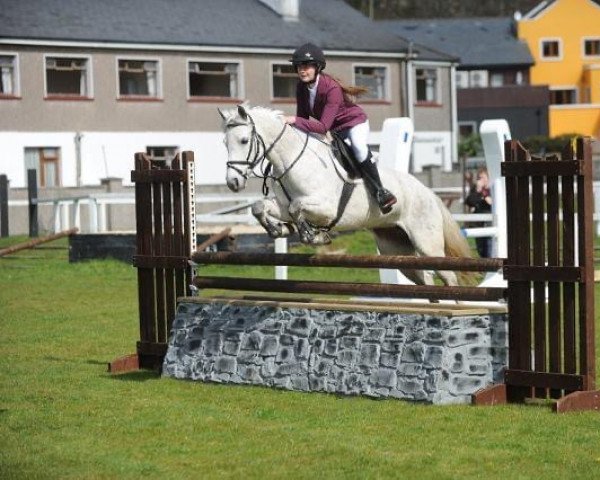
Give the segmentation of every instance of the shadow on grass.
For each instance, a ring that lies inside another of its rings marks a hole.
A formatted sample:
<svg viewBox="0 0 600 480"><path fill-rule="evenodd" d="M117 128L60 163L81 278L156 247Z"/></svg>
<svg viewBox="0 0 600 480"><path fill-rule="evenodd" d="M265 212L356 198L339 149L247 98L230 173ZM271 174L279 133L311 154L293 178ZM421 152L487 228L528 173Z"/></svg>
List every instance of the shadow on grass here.
<svg viewBox="0 0 600 480"><path fill-rule="evenodd" d="M42 360L54 362L73 363L83 363L93 365L102 365L104 366L108 363L106 361L94 359L84 360L77 358L68 358L53 356L45 356Z"/></svg>

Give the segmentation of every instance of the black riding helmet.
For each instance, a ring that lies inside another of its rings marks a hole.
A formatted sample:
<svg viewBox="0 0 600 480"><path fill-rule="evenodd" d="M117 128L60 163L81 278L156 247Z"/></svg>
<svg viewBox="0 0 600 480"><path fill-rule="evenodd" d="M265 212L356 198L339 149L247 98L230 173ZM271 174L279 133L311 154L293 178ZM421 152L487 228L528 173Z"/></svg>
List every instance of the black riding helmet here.
<svg viewBox="0 0 600 480"><path fill-rule="evenodd" d="M311 43L306 43L295 50L290 61L296 68L300 65L305 64L316 64L319 72L325 68L326 64L325 56L322 49Z"/></svg>

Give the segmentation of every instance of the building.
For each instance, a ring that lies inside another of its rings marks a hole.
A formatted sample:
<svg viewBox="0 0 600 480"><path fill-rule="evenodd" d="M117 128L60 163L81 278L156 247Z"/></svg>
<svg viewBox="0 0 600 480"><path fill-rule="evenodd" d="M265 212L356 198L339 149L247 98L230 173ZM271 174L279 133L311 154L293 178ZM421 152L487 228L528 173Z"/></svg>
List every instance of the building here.
<svg viewBox="0 0 600 480"><path fill-rule="evenodd" d="M543 2L522 17L518 23L518 37L527 43L535 61L530 73L532 85L549 85L551 102L549 118L551 136L574 133L600 138L600 2L589 0L557 0Z"/></svg>
<svg viewBox="0 0 600 480"><path fill-rule="evenodd" d="M456 69L455 84L456 84L459 128L462 136L477 132L481 121L491 118L505 118L510 125L513 137L522 139L534 135L548 135L548 110L549 96L546 86L530 86L530 73L534 60L526 43L517 38L515 21L511 18L437 18L383 21L378 22L387 30L406 39L449 54L456 57L459 63Z"/></svg>
<svg viewBox="0 0 600 480"><path fill-rule="evenodd" d="M377 142L384 118L413 115L416 121L416 139L424 139L426 163L436 163L450 169L456 158L455 144L456 122L450 78L451 57L415 45L411 50L407 42L383 30L341 0L130 0L123 2L103 0L30 0L23 2L0 0L0 146L0 172L8 174L12 187L24 187L26 169L37 168L42 187L95 185L103 178L118 177L128 182L134 152L143 151L154 157L168 158L178 150L194 150L198 167L197 181L201 184L224 184L226 155L217 107L228 108L245 101L294 113L296 76L288 61L294 48L308 40L321 46L328 57L327 72L349 83L370 86L370 93L359 101L370 117L373 144Z"/></svg>

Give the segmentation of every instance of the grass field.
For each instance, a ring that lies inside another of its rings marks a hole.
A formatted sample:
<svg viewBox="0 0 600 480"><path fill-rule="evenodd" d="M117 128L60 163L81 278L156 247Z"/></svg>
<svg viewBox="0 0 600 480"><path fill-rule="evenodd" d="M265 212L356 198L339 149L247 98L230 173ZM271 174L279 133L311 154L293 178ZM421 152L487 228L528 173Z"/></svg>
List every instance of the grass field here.
<svg viewBox="0 0 600 480"><path fill-rule="evenodd" d="M68 264L66 250L41 248L0 259L0 347L3 359L0 374L0 479L56 479L307 478L516 478L527 479L600 478L600 412L557 415L545 407L512 405L493 408L462 406L438 407L395 401L300 393L259 388L185 382L161 378L147 371L111 377L106 371L106 362L133 351L138 337L135 269L116 260ZM336 239L333 247L353 253L366 253L373 248L363 234ZM14 238L0 242L0 247L19 240ZM291 276L305 275L299 268ZM345 274L344 279L351 282L353 274ZM268 275L271 270L251 272ZM366 280L376 279L375 271Z"/></svg>

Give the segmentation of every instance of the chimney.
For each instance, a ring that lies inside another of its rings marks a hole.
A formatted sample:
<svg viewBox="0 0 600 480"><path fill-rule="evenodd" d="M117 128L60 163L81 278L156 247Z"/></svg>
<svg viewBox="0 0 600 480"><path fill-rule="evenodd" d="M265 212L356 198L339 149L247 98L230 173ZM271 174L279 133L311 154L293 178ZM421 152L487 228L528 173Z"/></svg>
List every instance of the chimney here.
<svg viewBox="0 0 600 480"><path fill-rule="evenodd" d="M299 16L300 0L258 0L262 3L267 6L283 18L284 21L294 22L299 20Z"/></svg>

